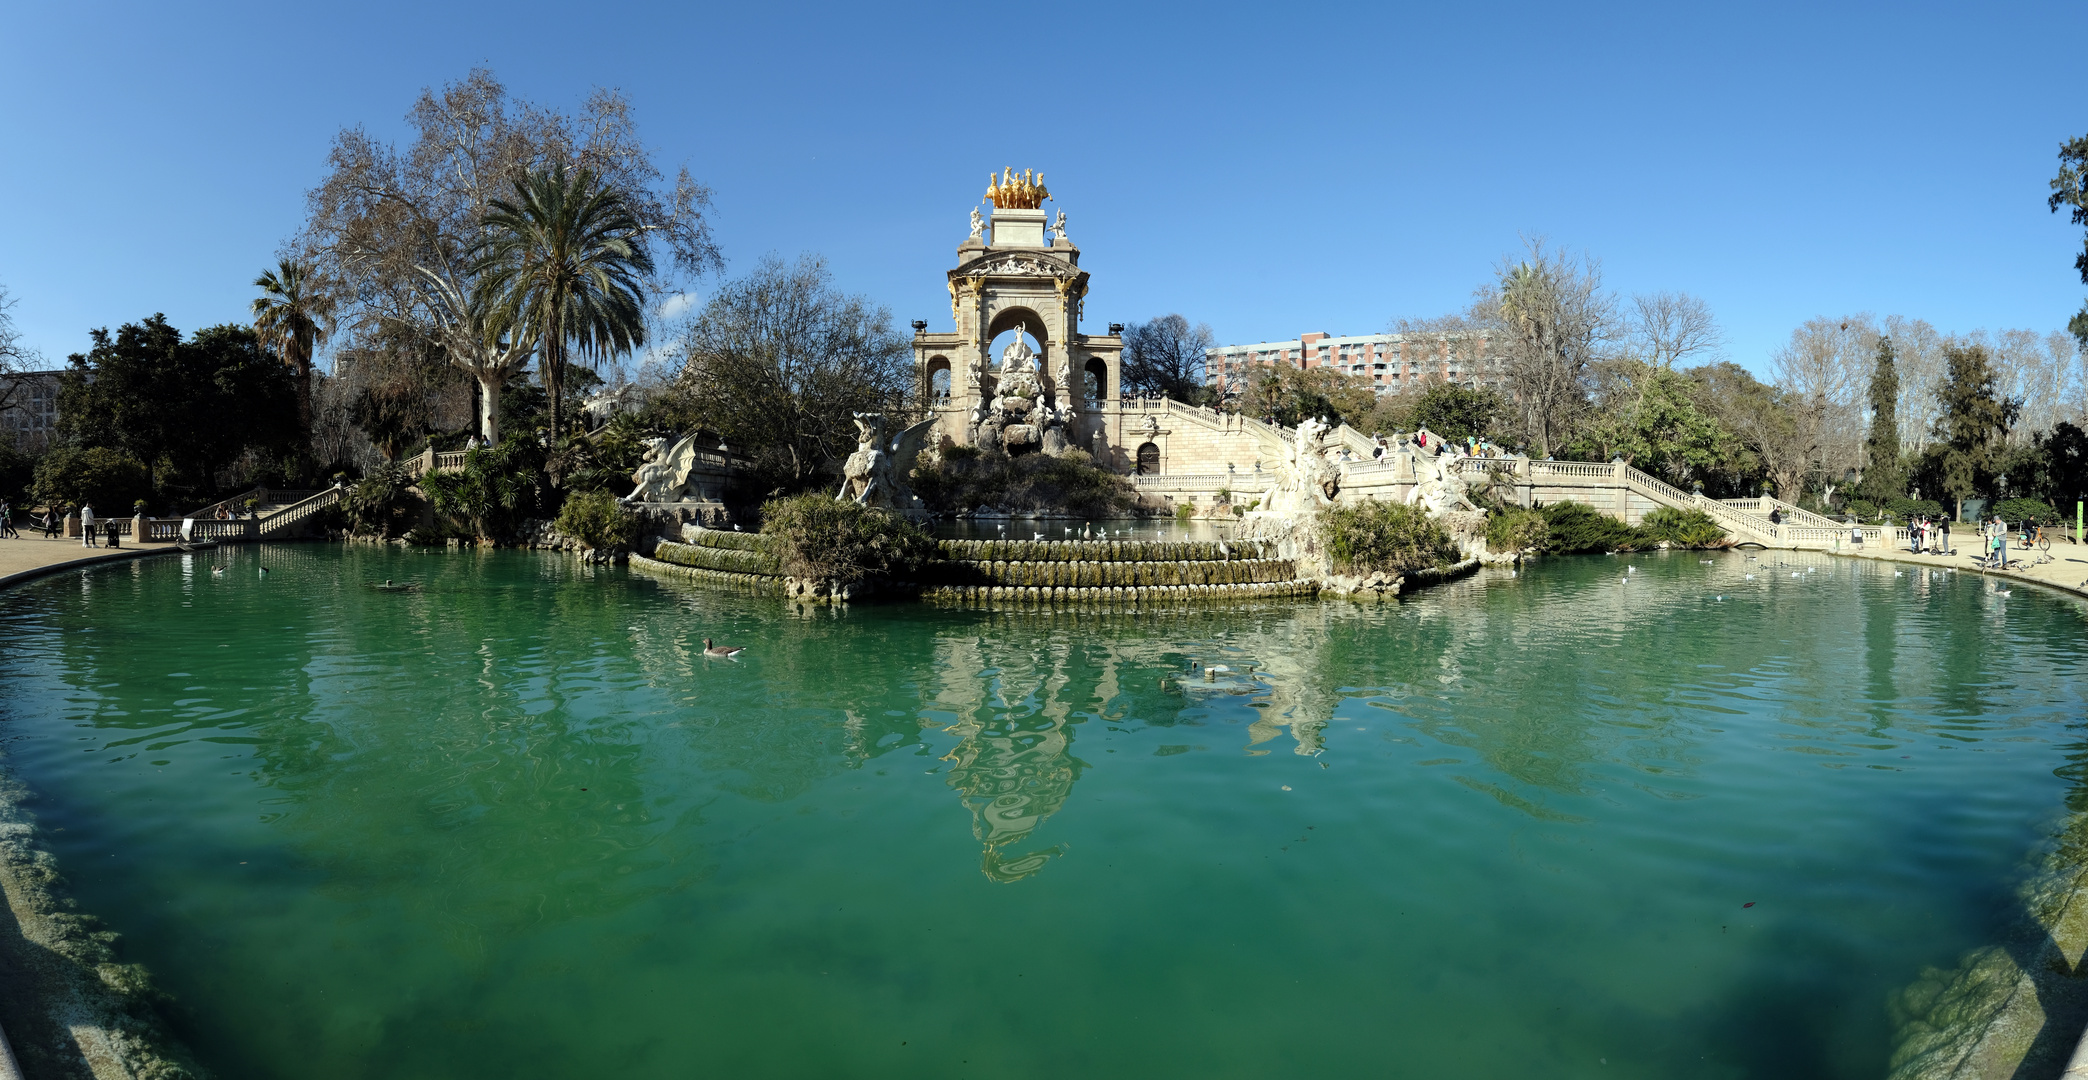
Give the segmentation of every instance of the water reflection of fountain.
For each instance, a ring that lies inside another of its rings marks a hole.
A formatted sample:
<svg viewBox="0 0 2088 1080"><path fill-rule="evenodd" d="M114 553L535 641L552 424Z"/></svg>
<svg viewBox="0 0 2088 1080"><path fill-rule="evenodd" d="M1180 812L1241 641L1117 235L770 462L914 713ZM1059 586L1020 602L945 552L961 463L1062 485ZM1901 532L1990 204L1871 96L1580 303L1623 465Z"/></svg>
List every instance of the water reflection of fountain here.
<svg viewBox="0 0 2088 1080"><path fill-rule="evenodd" d="M1011 883L1035 873L1065 850L1063 844L1015 852L1043 822L1063 806L1084 765L1070 754L1073 732L1067 690L1073 649L1063 640L1040 641L1049 654L1044 664L1009 647L997 663L987 657L982 638L950 642L943 659L946 671L977 675L944 688L937 698L938 707L954 711L959 719L946 729L961 740L942 760L951 763L948 782L972 815L974 836L982 843L981 871L992 880ZM1096 697L1115 697L1113 664L1104 666L1109 676L1096 685Z"/></svg>

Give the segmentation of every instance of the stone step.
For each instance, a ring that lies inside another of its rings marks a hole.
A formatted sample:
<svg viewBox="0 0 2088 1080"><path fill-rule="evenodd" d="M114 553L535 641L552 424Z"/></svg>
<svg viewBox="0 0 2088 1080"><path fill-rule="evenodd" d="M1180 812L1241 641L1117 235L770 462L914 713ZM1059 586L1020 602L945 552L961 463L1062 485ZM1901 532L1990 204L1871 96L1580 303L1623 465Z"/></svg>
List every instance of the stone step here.
<svg viewBox="0 0 2088 1080"><path fill-rule="evenodd" d="M1293 561L1281 559L1238 559L1222 561L994 561L946 561L923 568L925 583L955 586L1005 586L1050 588L1084 588L1268 584L1294 580L1297 576Z"/></svg>
<svg viewBox="0 0 2088 1080"><path fill-rule="evenodd" d="M1318 584L1304 579L1275 582L1241 584L1126 587L933 586L921 590L921 599L945 604L1000 603L1035 604L1091 604L1120 605L1269 598L1309 597L1317 594Z"/></svg>
<svg viewBox="0 0 2088 1080"><path fill-rule="evenodd" d="M964 562L1153 562L1220 561L1274 557L1274 544L1263 541L1228 541L1223 544L1213 541L1082 540L1049 540L942 540L937 543L945 559Z"/></svg>
<svg viewBox="0 0 2088 1080"><path fill-rule="evenodd" d="M726 573L753 574L776 577L781 575L779 560L769 552L731 547L716 547L661 541L651 558L655 561L678 566Z"/></svg>

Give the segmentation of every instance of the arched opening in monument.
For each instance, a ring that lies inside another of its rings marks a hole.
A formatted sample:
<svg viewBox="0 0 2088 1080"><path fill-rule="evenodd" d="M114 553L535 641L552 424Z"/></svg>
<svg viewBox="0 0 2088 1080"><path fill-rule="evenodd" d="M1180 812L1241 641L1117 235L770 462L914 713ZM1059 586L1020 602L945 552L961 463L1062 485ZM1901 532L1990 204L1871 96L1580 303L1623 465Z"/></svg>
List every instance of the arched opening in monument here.
<svg viewBox="0 0 2088 1080"><path fill-rule="evenodd" d="M952 384L951 365L946 357L938 356L931 358L927 366L926 390L932 403L947 403L951 396Z"/></svg>
<svg viewBox="0 0 2088 1080"><path fill-rule="evenodd" d="M997 375L1002 373L1004 355L1009 347L1019 338L1026 344L1038 361L1040 371L1043 366L1044 346L1035 334L1034 328L1028 333L1016 327L1012 327L996 334L989 345L992 369Z"/></svg>
<svg viewBox="0 0 2088 1080"><path fill-rule="evenodd" d="M1108 372L1106 362L1099 358L1089 360L1085 366L1085 385L1082 392L1086 401L1093 404L1099 404L1106 400L1108 395Z"/></svg>
<svg viewBox="0 0 2088 1080"><path fill-rule="evenodd" d="M1156 474L1160 471L1161 461L1160 450L1155 443L1149 441L1141 444L1137 450L1137 472L1142 475Z"/></svg>

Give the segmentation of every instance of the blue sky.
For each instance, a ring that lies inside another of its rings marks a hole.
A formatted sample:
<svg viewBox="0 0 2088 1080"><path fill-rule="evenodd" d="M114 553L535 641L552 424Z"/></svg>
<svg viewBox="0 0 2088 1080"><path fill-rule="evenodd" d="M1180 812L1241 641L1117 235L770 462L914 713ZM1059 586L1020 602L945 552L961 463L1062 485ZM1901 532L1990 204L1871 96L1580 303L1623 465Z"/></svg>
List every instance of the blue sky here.
<svg viewBox="0 0 2088 1080"><path fill-rule="evenodd" d="M1088 327L1175 312L1212 324L1222 342L1382 330L1391 318L1453 311L1527 233L1597 255L1618 292L1677 289L1705 296L1728 331L1730 357L1756 369L1804 318L1864 311L1926 318L1942 330L2062 327L2084 295L2070 263L2081 234L2042 204L2060 140L2088 132L2082 53L2088 3L2008 5L1034 5L316 5L12 4L0 48L0 280L15 294L17 327L53 362L86 347L86 330L164 312L183 329L243 319L253 279L297 225L334 133L356 123L395 137L418 90L487 65L520 97L573 109L594 85L622 88L667 170L682 162L716 190L715 229L734 273L768 253L822 252L842 285L943 330L949 315L942 280L990 169L1042 168L1094 277Z"/></svg>

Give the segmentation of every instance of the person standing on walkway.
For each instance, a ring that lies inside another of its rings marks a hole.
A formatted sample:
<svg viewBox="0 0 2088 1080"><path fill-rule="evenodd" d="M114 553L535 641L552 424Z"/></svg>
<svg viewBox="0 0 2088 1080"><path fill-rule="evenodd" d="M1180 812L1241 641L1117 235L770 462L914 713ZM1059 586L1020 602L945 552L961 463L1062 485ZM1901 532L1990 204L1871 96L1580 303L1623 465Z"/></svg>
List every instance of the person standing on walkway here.
<svg viewBox="0 0 2088 1080"><path fill-rule="evenodd" d="M95 528L95 520L91 505L83 504L81 508L80 515L82 542L83 547L96 547L94 536Z"/></svg>
<svg viewBox="0 0 2088 1080"><path fill-rule="evenodd" d="M1950 538L1950 518L1946 516L1939 520L1940 540L1940 553L1947 556L1953 553Z"/></svg>

